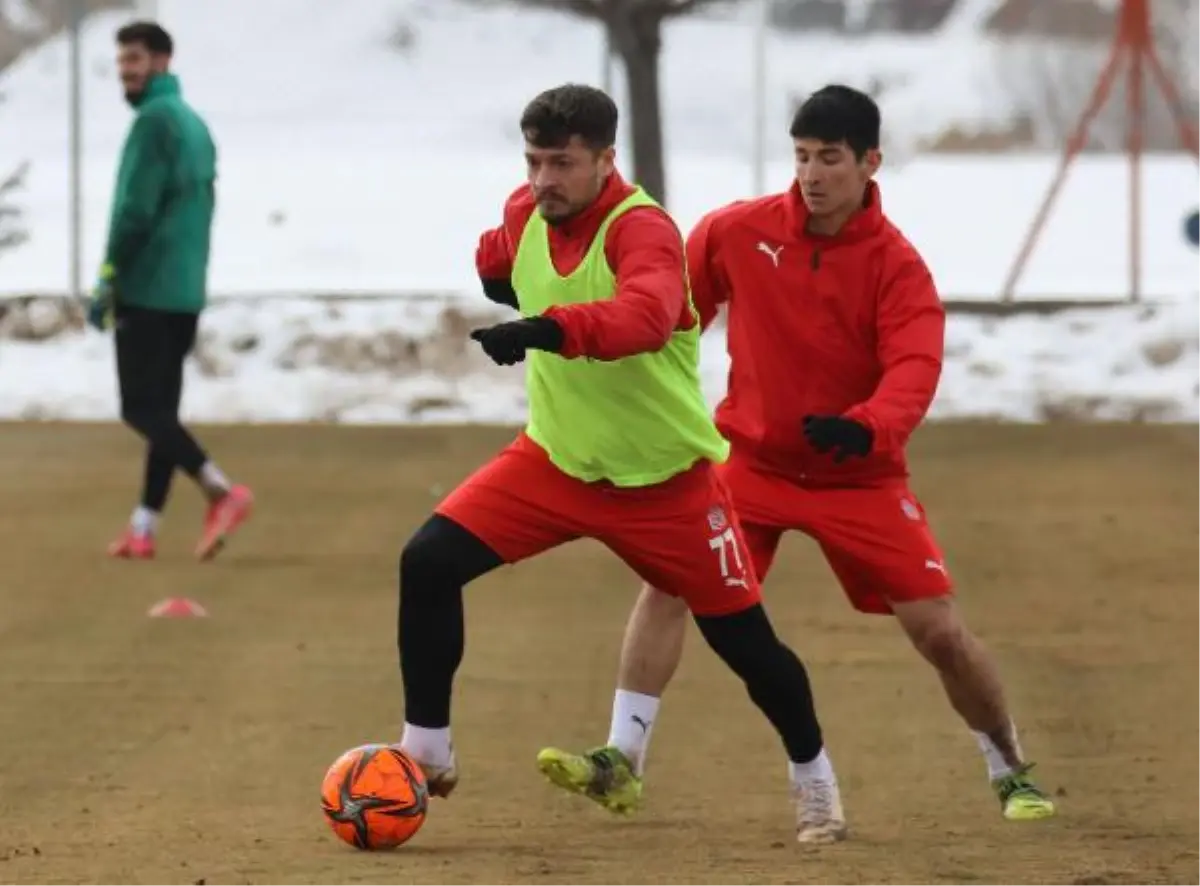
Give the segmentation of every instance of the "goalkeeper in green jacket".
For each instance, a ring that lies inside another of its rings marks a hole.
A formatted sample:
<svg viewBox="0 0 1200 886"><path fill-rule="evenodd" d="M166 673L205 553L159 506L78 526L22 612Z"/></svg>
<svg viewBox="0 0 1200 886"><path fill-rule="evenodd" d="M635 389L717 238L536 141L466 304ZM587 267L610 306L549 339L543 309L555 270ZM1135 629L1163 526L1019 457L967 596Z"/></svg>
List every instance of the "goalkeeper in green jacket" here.
<svg viewBox="0 0 1200 886"><path fill-rule="evenodd" d="M206 282L215 199L216 151L206 123L182 100L179 80L168 69L173 51L173 39L159 24L137 21L117 31L118 65L126 99L137 112L122 152L114 196L104 264L87 312L89 324L99 329L114 328L122 420L148 441L141 501L122 536L109 548L113 556L146 560L155 556L155 532L177 467L195 480L209 503L205 525L195 553L204 560L217 554L227 538L250 514L253 498L247 487L231 483L179 421L184 362L194 346L199 315L206 303Z"/></svg>

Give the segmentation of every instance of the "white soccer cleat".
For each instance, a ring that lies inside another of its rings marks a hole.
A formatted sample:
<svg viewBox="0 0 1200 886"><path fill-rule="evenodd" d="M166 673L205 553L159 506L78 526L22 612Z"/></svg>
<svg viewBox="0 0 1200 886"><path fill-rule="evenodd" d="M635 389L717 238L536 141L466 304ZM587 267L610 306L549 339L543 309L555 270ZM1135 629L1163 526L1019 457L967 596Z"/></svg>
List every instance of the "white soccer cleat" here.
<svg viewBox="0 0 1200 886"><path fill-rule="evenodd" d="M794 786L792 796L796 805L797 825L796 841L805 844L827 844L845 840L848 832L837 782L812 780Z"/></svg>

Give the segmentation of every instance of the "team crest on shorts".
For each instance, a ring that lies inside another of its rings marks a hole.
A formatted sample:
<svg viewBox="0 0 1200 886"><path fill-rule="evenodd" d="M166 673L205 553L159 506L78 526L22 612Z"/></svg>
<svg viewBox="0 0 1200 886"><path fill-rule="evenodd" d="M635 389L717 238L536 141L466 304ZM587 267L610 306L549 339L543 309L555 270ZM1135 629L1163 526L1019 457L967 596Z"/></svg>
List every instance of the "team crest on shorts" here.
<svg viewBox="0 0 1200 886"><path fill-rule="evenodd" d="M915 521L920 520L921 516L919 509L914 502L906 498L900 499L900 506L904 515L911 520Z"/></svg>
<svg viewBox="0 0 1200 886"><path fill-rule="evenodd" d="M717 532L721 531L727 527L728 521L725 512L721 506L714 506L708 511L707 518L709 527L713 532Z"/></svg>

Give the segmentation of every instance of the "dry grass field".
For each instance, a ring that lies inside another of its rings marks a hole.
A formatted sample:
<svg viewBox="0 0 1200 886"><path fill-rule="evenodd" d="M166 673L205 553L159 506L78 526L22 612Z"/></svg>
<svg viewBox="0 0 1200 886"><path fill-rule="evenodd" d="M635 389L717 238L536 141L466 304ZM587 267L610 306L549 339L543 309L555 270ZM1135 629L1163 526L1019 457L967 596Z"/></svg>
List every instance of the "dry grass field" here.
<svg viewBox="0 0 1200 886"><path fill-rule="evenodd" d="M1197 436L1196 427L936 425L914 441L915 483L948 554L967 616L1001 660L1026 746L1062 811L1055 821L1018 825L1002 821L975 745L943 700L936 681L887 619L857 615L846 604L814 547L800 536L787 540L767 587L768 606L779 628L809 664L854 833L845 845L805 851L793 843L783 753L740 689L692 633L682 669L665 702L651 751L647 806L638 818L616 821L582 799L557 794L540 780L533 757L543 744L588 745L604 739L621 628L637 586L620 562L596 545L582 542L486 578L468 591L468 644L455 698L455 740L464 779L453 799L434 802L426 827L410 845L390 854L361 854L335 841L319 813L318 786L326 765L350 745L398 739L403 715L394 639L397 551L443 493L510 438L512 430L488 428L207 427L202 435L228 471L254 485L260 510L220 560L203 566L190 557L202 514L197 494L178 482L155 563L111 562L102 552L129 512L140 469L140 447L115 425L0 425L0 881L170 883L667 882L1198 883ZM203 602L209 619L147 619L152 603L177 594Z"/></svg>

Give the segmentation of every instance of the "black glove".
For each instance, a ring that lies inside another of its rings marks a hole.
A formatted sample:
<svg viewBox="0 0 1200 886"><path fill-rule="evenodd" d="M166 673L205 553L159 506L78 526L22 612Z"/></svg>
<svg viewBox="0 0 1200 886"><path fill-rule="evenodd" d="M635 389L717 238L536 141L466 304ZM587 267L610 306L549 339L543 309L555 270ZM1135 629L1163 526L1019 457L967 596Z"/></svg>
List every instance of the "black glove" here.
<svg viewBox="0 0 1200 886"><path fill-rule="evenodd" d="M518 298L510 279L489 278L481 278L482 287L485 295L490 301L516 309L519 307Z"/></svg>
<svg viewBox="0 0 1200 886"><path fill-rule="evenodd" d="M469 337L480 343L486 354L498 365L513 365L523 361L528 349L558 352L563 346L565 337L561 327L551 318L540 316L497 324L491 327L472 330Z"/></svg>
<svg viewBox="0 0 1200 886"><path fill-rule="evenodd" d="M865 457L872 450L874 434L870 428L856 421L839 416L820 416L810 415L803 418L803 432L805 437L815 450L821 453L833 452L833 462L840 464L851 456Z"/></svg>

